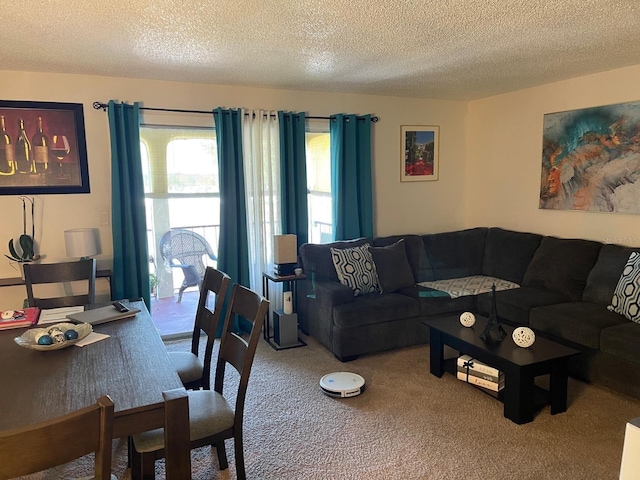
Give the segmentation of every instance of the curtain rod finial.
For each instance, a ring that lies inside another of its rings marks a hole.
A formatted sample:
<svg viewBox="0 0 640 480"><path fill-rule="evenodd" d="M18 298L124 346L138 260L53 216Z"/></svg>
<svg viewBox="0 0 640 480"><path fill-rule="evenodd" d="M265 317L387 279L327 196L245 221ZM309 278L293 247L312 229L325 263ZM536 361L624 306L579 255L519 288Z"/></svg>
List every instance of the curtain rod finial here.
<svg viewBox="0 0 640 480"><path fill-rule="evenodd" d="M101 109L104 111L106 111L108 106L107 104L96 101L94 102L93 103L93 108L97 110Z"/></svg>

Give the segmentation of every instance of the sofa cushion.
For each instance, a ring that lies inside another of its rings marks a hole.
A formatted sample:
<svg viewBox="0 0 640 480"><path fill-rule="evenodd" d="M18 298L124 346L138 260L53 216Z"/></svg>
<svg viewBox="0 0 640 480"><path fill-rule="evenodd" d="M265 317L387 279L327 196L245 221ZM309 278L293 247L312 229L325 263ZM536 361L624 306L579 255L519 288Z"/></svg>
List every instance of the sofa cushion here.
<svg viewBox="0 0 640 480"><path fill-rule="evenodd" d="M414 283L425 281L435 280L435 276L431 265L427 256L422 238L418 235L409 234L407 235L397 235L374 238L372 243L376 247L387 246L393 244L402 239L404 241L407 258L412 270L414 277Z"/></svg>
<svg viewBox="0 0 640 480"><path fill-rule="evenodd" d="M631 253L638 250L633 248L610 244L606 244L601 247L596 263L589 274L582 298L585 301L600 304L605 306L610 304L616 287L626 263Z"/></svg>
<svg viewBox="0 0 640 480"><path fill-rule="evenodd" d="M399 293L409 296L419 301L420 305L420 313L423 317L430 316L467 311L476 311L476 296L464 296L453 299L447 293L418 285L409 288L399 289Z"/></svg>
<svg viewBox="0 0 640 480"><path fill-rule="evenodd" d="M594 349L600 349L601 332L604 328L614 326L626 322L623 317L607 310L605 306L580 301L533 308L530 315L530 325L533 329L561 339L567 340L575 344Z"/></svg>
<svg viewBox="0 0 640 480"><path fill-rule="evenodd" d="M607 308L612 311L622 315L628 319L636 323L640 323L640 254L632 251L623 270L612 297L611 304Z"/></svg>
<svg viewBox="0 0 640 480"><path fill-rule="evenodd" d="M602 329L600 344L600 348L602 352L627 360L636 364L640 364L640 350L638 347L640 344L640 325L626 321L622 324Z"/></svg>
<svg viewBox="0 0 640 480"><path fill-rule="evenodd" d="M355 298L353 302L336 306L333 310L333 320L335 325L343 328L364 326L377 323L406 319L420 316L419 304L417 300L398 293L381 294L376 294L362 295Z"/></svg>
<svg viewBox="0 0 640 480"><path fill-rule="evenodd" d="M544 237L534 255L526 271L522 285L560 294L565 297L566 301L580 301L589 274L596 261L600 249L602 245L594 241L575 239L562 239L554 237Z"/></svg>
<svg viewBox="0 0 640 480"><path fill-rule="evenodd" d="M504 230L500 228L490 228L487 233L483 258L482 271L484 275L495 277L520 284L531 260L542 239L542 235Z"/></svg>
<svg viewBox="0 0 640 480"><path fill-rule="evenodd" d="M565 302L565 298L559 294L529 287L520 287L522 288L501 291L496 293L496 307L498 317L503 320L512 325L525 326L529 325L529 313L532 308L539 306L550 305ZM477 307L479 312L486 315L490 313L492 296L491 293L482 294L477 297Z"/></svg>
<svg viewBox="0 0 640 480"><path fill-rule="evenodd" d="M354 296L371 293L378 290L378 280L375 265L369 250L370 244L344 249L331 248L332 260L335 267L338 278L341 283L352 288L354 292Z"/></svg>
<svg viewBox="0 0 640 480"><path fill-rule="evenodd" d="M485 239L488 229L483 227L458 231L426 235L422 236L426 252L434 271L435 280L463 277L481 274Z"/></svg>
<svg viewBox="0 0 640 480"><path fill-rule="evenodd" d="M381 293L390 293L398 290L402 288L408 288L415 284L413 273L409 264L406 253L404 240L400 239L399 241L390 245L382 247L368 247L374 262L378 278Z"/></svg>
<svg viewBox="0 0 640 480"><path fill-rule="evenodd" d="M367 243L371 243L371 240L366 238L360 238L355 240L335 242L327 244L315 244L307 243L300 246L300 254L305 274L313 280L326 280L339 281L337 275L332 259L331 248L349 248L363 245Z"/></svg>
<svg viewBox="0 0 640 480"><path fill-rule="evenodd" d="M491 286L496 285L496 291L519 288L519 284L498 278L482 275L475 275L473 276L449 279L430 282L422 282L418 285L447 293L452 298L457 298L462 296L477 295L493 291Z"/></svg>

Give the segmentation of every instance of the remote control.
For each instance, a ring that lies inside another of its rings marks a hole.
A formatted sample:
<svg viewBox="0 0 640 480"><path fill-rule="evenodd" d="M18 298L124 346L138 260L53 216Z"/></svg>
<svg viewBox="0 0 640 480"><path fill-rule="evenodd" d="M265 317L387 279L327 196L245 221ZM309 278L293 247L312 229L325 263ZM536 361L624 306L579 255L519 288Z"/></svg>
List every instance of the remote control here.
<svg viewBox="0 0 640 480"><path fill-rule="evenodd" d="M113 302L113 306L120 312L125 312L130 311L128 310L130 309L120 302Z"/></svg>

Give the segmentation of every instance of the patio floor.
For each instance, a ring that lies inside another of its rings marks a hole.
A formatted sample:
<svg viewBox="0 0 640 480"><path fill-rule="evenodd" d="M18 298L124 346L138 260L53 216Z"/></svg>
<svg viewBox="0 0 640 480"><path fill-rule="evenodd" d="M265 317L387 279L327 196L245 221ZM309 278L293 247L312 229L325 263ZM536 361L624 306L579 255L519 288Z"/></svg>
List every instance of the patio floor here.
<svg viewBox="0 0 640 480"><path fill-rule="evenodd" d="M160 298L151 297L151 312L153 321L163 338L175 338L178 336L190 336L193 330L196 310L199 297L199 291L195 288L189 288L183 294L182 301L177 304L177 293L172 297L158 299Z"/></svg>

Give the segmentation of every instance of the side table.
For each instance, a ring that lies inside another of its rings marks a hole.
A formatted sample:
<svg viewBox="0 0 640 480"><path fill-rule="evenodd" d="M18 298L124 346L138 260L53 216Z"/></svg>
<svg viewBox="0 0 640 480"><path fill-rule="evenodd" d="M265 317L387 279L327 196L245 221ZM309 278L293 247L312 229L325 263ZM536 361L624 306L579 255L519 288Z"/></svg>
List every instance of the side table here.
<svg viewBox="0 0 640 480"><path fill-rule="evenodd" d="M295 312L295 306L297 290L297 281L308 279L305 274L299 275L279 276L265 272L262 272L263 296L269 301L269 282L279 283L283 283L284 286L289 286L292 292L294 312ZM294 345L282 347L275 341L274 336L270 331L271 329L271 313L270 310L267 314L264 326L263 337L275 350L281 350L305 346L307 344L298 337L298 343Z"/></svg>

